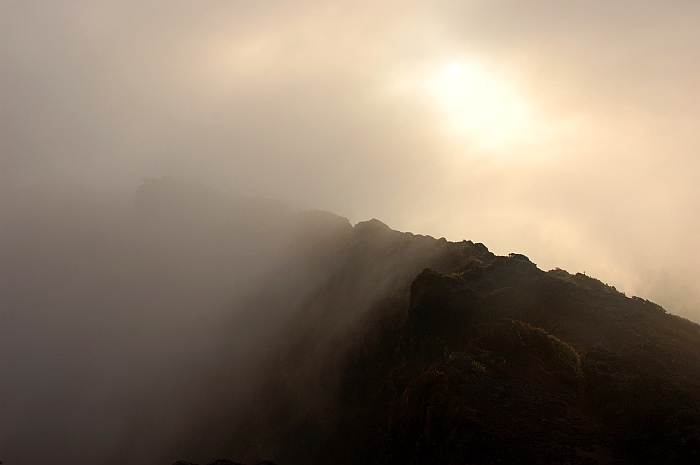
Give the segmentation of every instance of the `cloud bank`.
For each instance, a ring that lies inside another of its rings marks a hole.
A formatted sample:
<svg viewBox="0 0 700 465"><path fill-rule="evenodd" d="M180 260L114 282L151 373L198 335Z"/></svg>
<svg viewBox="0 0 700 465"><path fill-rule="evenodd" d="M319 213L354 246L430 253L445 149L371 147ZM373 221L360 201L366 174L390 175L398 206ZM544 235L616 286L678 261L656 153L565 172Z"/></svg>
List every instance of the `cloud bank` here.
<svg viewBox="0 0 700 465"><path fill-rule="evenodd" d="M144 177L172 176L211 185L227 193L279 198L294 207L321 208L347 217L353 222L378 217L396 229L483 242L497 253L523 252L544 268L560 267L592 274L626 292L657 301L674 313L700 319L700 266L694 256L699 244L700 94L698 90L700 35L695 23L700 7L694 2L588 2L581 4L542 2L264 2L5 2L0 3L1 183L6 188L66 180L108 188L136 188Z"/></svg>

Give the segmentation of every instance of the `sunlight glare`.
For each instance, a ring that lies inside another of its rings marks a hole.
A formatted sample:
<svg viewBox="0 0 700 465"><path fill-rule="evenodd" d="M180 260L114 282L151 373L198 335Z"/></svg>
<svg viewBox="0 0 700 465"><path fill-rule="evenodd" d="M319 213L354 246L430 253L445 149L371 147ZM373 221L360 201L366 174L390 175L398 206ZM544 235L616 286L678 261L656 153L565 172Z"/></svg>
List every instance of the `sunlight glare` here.
<svg viewBox="0 0 700 465"><path fill-rule="evenodd" d="M431 98L444 111L450 131L461 137L467 137L473 145L483 149L503 149L514 144L532 141L533 135L532 127L533 112L531 106L524 98L518 95L513 86L476 64L460 62L453 62L430 75L424 82L424 87Z"/></svg>

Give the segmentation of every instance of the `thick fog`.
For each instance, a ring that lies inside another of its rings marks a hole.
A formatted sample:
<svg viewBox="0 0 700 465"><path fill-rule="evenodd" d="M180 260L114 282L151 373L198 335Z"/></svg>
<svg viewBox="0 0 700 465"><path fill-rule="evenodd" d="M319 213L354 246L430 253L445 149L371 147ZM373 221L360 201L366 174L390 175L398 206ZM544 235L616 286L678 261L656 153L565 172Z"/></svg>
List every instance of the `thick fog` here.
<svg viewBox="0 0 700 465"><path fill-rule="evenodd" d="M314 450L317 440L295 452L288 447L309 435L318 436L336 424L333 405L342 355L352 346L372 309L388 299L406 308L409 284L422 268L433 263L446 241L395 232L376 220L352 226L345 218L321 211L295 211L280 202L260 198L230 197L203 185L164 178L145 181L134 194L67 184L14 190L6 199L0 251L0 378L0 452L8 464L56 463L61 464L171 463L180 458L207 462L236 452L238 460L258 461L279 454L290 463L302 463ZM275 407L285 409L285 421L274 420Z"/></svg>
<svg viewBox="0 0 700 465"><path fill-rule="evenodd" d="M700 297L698 261L693 259L698 246L699 165L698 94L700 34L696 26L700 8L695 2L587 2L583 4L540 2L325 2L3 2L1 7L2 181L4 187L56 181L73 181L100 187L135 188L143 177L169 176L203 182L229 193L277 198L297 207L326 209L356 222L375 217L398 229L483 242L498 253L524 252L543 267L585 271L628 292L657 300L674 312L696 319Z"/></svg>
<svg viewBox="0 0 700 465"><path fill-rule="evenodd" d="M187 408L197 401L176 400L184 386L202 377L223 318L235 309L236 298L256 291L255 283L283 242L270 233L291 217L284 207L272 202L251 208L244 202L227 201L204 189L189 192L180 184L166 185L153 194L146 183L136 196L70 185L15 191L5 212L2 228L0 306L2 310L0 370L2 374L0 452L8 463L106 463L117 459L136 464L158 457L179 425L177 415L187 417ZM143 436L150 442L151 456L144 454L144 445L132 437L144 422L151 422Z"/></svg>
<svg viewBox="0 0 700 465"><path fill-rule="evenodd" d="M200 396L219 377L254 379L255 341L272 338L328 271L322 255L308 246L351 230L343 219L304 210L327 210L356 223L376 217L397 230L484 243L495 253L523 252L543 269L558 267L592 275L627 293L656 301L672 312L700 322L700 155L700 28L700 3L684 1L552 2L479 1L461 2L254 2L0 1L0 337L2 382L0 386L0 458L8 463L110 463L167 459L186 435L207 435L186 425L212 402ZM352 303L368 308L375 297Z"/></svg>

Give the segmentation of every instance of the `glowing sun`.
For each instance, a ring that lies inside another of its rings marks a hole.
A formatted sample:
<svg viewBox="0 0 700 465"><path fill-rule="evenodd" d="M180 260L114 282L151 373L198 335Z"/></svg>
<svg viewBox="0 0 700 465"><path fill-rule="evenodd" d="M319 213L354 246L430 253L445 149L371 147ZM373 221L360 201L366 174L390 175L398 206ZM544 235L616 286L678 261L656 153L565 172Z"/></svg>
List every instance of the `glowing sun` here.
<svg viewBox="0 0 700 465"><path fill-rule="evenodd" d="M423 81L423 88L444 113L449 130L459 136L468 138L472 144L484 149L505 148L513 144L531 140L533 135L532 129L533 117L531 105L523 97L519 95L514 87L494 73L489 72L479 65L462 62L453 62L432 73Z"/></svg>

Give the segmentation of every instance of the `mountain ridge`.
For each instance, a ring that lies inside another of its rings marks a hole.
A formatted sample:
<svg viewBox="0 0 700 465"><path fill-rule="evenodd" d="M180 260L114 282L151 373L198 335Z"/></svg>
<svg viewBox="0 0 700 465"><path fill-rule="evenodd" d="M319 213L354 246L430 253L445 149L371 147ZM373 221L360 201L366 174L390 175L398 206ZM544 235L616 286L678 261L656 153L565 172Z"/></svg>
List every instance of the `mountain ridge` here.
<svg viewBox="0 0 700 465"><path fill-rule="evenodd" d="M3 412L22 412L20 423L47 424L40 439L24 432L0 438L7 463L134 463L209 463L224 456L247 464L270 460L281 465L311 464L620 463L696 463L700 449L700 327L647 300L628 296L592 277L559 269L542 271L523 254L495 255L483 244L396 231L375 218L355 224L330 212L293 210L274 200L228 198L210 189L166 178L144 182L128 208L82 188L66 195L30 194L32 202L7 204L2 243L4 341L16 341L12 351L5 351L10 368L0 404ZM27 363L57 360L65 376L38 387L15 377ZM43 411L32 416L30 407L7 407L12 399L33 405L59 392L75 406L51 416ZM12 328L28 331L26 351ZM65 445L64 430L86 439ZM82 403L86 391L96 393L93 406Z"/></svg>
<svg viewBox="0 0 700 465"><path fill-rule="evenodd" d="M465 241L458 243L394 231L376 220L358 224L349 237L362 236L351 246L377 247L371 258L381 267L381 251L391 253L420 242L433 252L422 258L435 264L422 270L390 302L374 303L361 330L352 327L344 336L356 339L334 363L340 366L332 421L306 418L306 434L296 426L267 423L266 428L283 428L277 444L260 447L279 451L270 457L281 463L513 463L692 463L699 455L700 325L669 314L662 307L639 297L628 297L594 278L557 269L544 272L522 254L495 256L485 246ZM271 370L282 379L294 361L289 359ZM289 336L290 346L319 339L305 332L303 337ZM266 412L256 411L252 416L275 416L275 406ZM493 392L510 392L507 402ZM240 430L231 437L247 437ZM351 257L363 256L355 250ZM319 380L328 374L317 373ZM514 423L523 429L514 431Z"/></svg>

